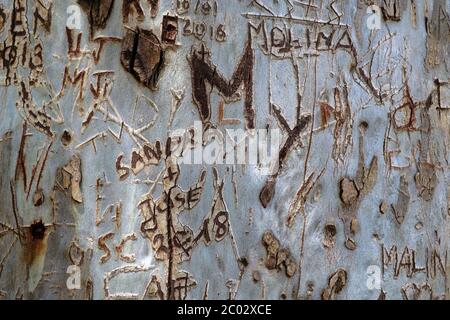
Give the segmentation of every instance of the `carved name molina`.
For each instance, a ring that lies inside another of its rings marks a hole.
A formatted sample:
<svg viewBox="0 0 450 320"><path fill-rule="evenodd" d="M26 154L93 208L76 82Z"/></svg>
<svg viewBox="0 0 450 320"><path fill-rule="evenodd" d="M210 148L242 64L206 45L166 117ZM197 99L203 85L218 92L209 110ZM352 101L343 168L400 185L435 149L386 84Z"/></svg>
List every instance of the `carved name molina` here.
<svg viewBox="0 0 450 320"><path fill-rule="evenodd" d="M292 53L298 56L307 55L318 55L322 52L327 51L333 52L339 49L351 51L354 50L348 27L344 25L330 24L326 24L319 27L307 25L295 25L291 27L281 27L274 23L268 28L269 24L265 19L257 24L249 23L249 28L252 38L256 40L264 54L270 54L279 58L290 58Z"/></svg>

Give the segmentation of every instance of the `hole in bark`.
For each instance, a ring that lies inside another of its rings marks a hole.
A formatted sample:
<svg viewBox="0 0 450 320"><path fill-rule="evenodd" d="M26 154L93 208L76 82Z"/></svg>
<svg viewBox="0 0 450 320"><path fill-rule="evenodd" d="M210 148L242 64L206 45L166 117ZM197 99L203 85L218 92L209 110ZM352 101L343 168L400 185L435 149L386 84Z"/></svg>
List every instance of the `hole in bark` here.
<svg viewBox="0 0 450 320"><path fill-rule="evenodd" d="M244 268L248 266L249 263L248 262L247 258L243 257L242 256L239 260L239 264Z"/></svg>
<svg viewBox="0 0 450 320"><path fill-rule="evenodd" d="M64 131L61 137L61 142L66 148L72 141L72 137L71 133L68 130L64 130Z"/></svg>
<svg viewBox="0 0 450 320"><path fill-rule="evenodd" d="M337 230L335 225L333 224L327 224L324 229L324 238L323 243L324 247L328 248L332 248L334 245L336 240L336 236Z"/></svg>
<svg viewBox="0 0 450 320"><path fill-rule="evenodd" d="M34 222L31 226L31 233L33 240L41 240L44 238L45 234L46 228L41 219L40 221Z"/></svg>

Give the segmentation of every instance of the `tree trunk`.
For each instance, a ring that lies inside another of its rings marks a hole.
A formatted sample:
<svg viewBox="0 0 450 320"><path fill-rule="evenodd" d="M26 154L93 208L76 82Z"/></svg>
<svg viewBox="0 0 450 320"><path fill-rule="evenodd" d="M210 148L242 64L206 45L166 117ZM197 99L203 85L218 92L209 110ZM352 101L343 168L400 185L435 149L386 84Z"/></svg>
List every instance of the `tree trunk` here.
<svg viewBox="0 0 450 320"><path fill-rule="evenodd" d="M430 299L449 299L449 214L450 3L445 0L302 1L242 0L110 0L104 1L1 0L0 5L0 157L1 173L0 240L0 299Z"/></svg>

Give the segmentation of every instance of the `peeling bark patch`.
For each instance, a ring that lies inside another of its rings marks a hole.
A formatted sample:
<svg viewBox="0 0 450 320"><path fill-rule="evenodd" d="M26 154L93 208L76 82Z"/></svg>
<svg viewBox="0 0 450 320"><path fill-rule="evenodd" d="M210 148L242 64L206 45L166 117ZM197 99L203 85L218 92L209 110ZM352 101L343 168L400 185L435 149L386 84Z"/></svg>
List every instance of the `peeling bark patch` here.
<svg viewBox="0 0 450 320"><path fill-rule="evenodd" d="M286 276L290 278L293 277L297 270L297 266L294 260L291 256L290 250L287 248L282 248L278 239L274 235L271 231L266 231L263 235L262 240L263 244L266 249L267 254L265 264L268 270L275 270L280 271L284 269Z"/></svg>
<svg viewBox="0 0 450 320"><path fill-rule="evenodd" d="M164 294L162 290L160 281L159 281L157 276L153 275L149 284L146 291L146 295L147 295L152 298L158 298L159 300L163 300L164 298Z"/></svg>
<svg viewBox="0 0 450 320"><path fill-rule="evenodd" d="M164 52L161 47L160 41L152 31L143 29L132 30L127 28L122 41L121 62L122 66L136 79L141 83L150 89L155 90L157 85L158 80L164 64Z"/></svg>
<svg viewBox="0 0 450 320"><path fill-rule="evenodd" d="M338 269L335 273L331 274L328 279L328 284L321 294L322 300L336 300L336 299L340 292L344 289L347 284L347 274L346 270L342 269Z"/></svg>

